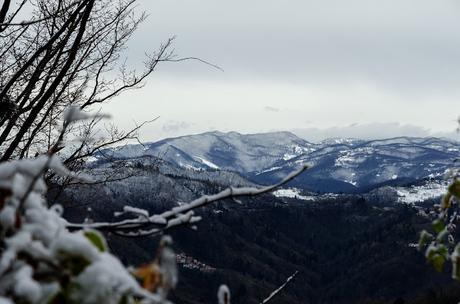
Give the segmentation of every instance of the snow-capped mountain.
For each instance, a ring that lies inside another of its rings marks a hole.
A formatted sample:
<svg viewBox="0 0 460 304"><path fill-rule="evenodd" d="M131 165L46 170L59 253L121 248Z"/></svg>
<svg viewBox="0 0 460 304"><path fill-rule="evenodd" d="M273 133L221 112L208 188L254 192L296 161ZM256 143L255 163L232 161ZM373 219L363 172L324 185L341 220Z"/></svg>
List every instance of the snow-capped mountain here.
<svg viewBox="0 0 460 304"><path fill-rule="evenodd" d="M281 179L303 163L312 165L310 170L293 181L290 185L298 188L316 192L350 193L363 192L385 185L409 185L419 180L441 178L446 170L453 167L455 159L460 156L460 143L438 138L415 138L403 137L380 140L330 139L317 144L311 143L288 132L281 132L257 134L240 134L236 132L210 132L201 134L167 139L143 145L130 145L116 149L103 151L105 155L110 155L116 158L134 158L147 155L159 157L179 167L194 170L218 170L235 171L260 184L272 183Z"/></svg>
<svg viewBox="0 0 460 304"><path fill-rule="evenodd" d="M304 140L288 132L283 132L256 134L242 134L235 132L223 133L218 131L167 139L144 145L131 145L125 146L111 152L115 158L129 158L150 155L159 157L181 167L193 169L217 169L235 171L242 173L254 172L262 168L267 168L280 160L289 160L305 153L312 152L315 145Z"/></svg>
<svg viewBox="0 0 460 304"><path fill-rule="evenodd" d="M287 161L281 160L273 165L273 170L264 170L252 174L257 181L272 182L277 180L301 164L307 163L313 167L305 174L293 181L293 185L302 188L322 192L364 192L380 186L389 185L407 185L423 179L438 179L442 177L446 170L455 166L454 160L460 156L460 143L436 138L412 138L402 137L384 140L362 141L363 140L330 141L317 145L315 150L310 153L305 153Z"/></svg>

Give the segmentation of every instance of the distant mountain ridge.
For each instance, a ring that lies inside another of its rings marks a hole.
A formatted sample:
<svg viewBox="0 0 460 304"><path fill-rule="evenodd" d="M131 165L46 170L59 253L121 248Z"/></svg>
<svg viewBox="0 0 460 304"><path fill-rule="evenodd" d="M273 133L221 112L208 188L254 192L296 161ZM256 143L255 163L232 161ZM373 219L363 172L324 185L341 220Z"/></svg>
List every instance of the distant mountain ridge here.
<svg viewBox="0 0 460 304"><path fill-rule="evenodd" d="M110 154L116 158L129 158L150 155L162 158L179 166L194 169L218 169L235 171L243 173L254 172L261 168L265 168L281 159L291 158L311 150L314 145L289 132L280 132L256 134L242 134L235 132L226 133L215 131L195 135L191 135L174 138L170 138L144 145L129 145L113 151Z"/></svg>
<svg viewBox="0 0 460 304"><path fill-rule="evenodd" d="M384 185L401 185L410 184L425 179L439 179L447 169L454 166L454 160L460 156L460 143L451 140L436 138L420 138L402 137L374 140L342 139L329 139L317 144L306 141L289 132L279 132L255 134L242 134L235 132L224 133L216 131L167 139L143 145L130 145L104 151L104 154L117 159L135 158L148 155L161 158L176 166L192 170L218 170L235 171L260 184L271 183L277 181L302 164L309 164L313 167L308 172L292 182L293 186L306 190L317 192L350 193L365 192Z"/></svg>
<svg viewBox="0 0 460 304"><path fill-rule="evenodd" d="M171 301L188 304L211 303L220 282L229 282L235 303L258 303L296 270L300 275L277 298L277 303L386 303L431 303L411 299L427 294L437 286L448 286L451 279L448 273L437 273L427 265L423 254L414 248L419 232L430 227L432 221L428 217L433 206L445 192L448 183L442 180L443 171L452 167L460 152L459 143L436 138L414 138L404 137L381 140L331 139L314 145L287 132L244 135L236 133L209 132L202 134L185 136L142 145L132 145L102 151L99 160L90 163L92 175L101 180L108 176L114 181L69 187L59 202L66 207L66 218L74 223L86 220L106 221L127 205L148 210L151 214L163 212L205 195L218 193L229 186L246 187L277 181L302 164L309 163L313 167L289 184L270 194L245 198L238 201L224 200L197 210L195 215L204 217L196 231L183 226L171 231L176 251L209 266L215 271L209 272L191 269L179 265L181 274L179 285ZM108 238L111 250L127 264L139 265L150 262L157 245L152 238L121 238L109 233ZM450 303L441 299L438 303Z"/></svg>

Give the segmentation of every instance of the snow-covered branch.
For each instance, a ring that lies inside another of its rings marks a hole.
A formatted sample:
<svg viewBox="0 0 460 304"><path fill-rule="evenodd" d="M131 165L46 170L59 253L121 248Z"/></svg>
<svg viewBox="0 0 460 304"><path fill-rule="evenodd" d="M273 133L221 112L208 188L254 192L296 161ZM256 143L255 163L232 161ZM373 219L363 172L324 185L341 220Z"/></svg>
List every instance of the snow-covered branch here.
<svg viewBox="0 0 460 304"><path fill-rule="evenodd" d="M196 199L188 203L171 209L160 214L149 215L147 211L136 208L135 213L132 207L125 208L124 213L130 213L138 216L114 222L80 223L67 223L67 227L72 230L88 228L102 230L107 230L125 236L133 237L144 236L159 234L170 228L185 224L194 224L202 218L194 215L194 210L225 199L236 199L240 197L248 197L255 196L270 192L279 187L287 183L308 169L308 165L304 165L298 170L290 174L278 183L261 188L247 187L236 188L230 187L214 195L206 195Z"/></svg>
<svg viewBox="0 0 460 304"><path fill-rule="evenodd" d="M134 297L143 299L143 303L168 303L163 296L141 287L119 260L108 252L104 238L97 231L88 230L71 233L66 227L62 215L62 207L56 206L48 208L44 197L47 189L43 176L44 171L50 169L64 176L72 175L55 155L44 155L37 158L0 163L0 228L2 244L2 251L0 257L0 303L53 303L70 301L81 303L100 303L110 299L110 303L118 303L125 297L130 298ZM163 271L162 265L158 265L159 272ZM73 286L79 287L72 291Z"/></svg>
<svg viewBox="0 0 460 304"><path fill-rule="evenodd" d="M47 188L43 175L48 169L60 176L72 178L80 177L66 168L55 154L55 149L50 149L47 154L31 159L18 160L0 163L0 238L1 242L0 269L0 303L59 303L63 302L90 303L110 303L131 302L132 298L142 299L142 303L169 303L166 299L166 286L156 285L150 289L140 285L129 271L121 263L117 258L109 253L105 240L101 234L93 229L71 233L65 226L66 222L62 217L63 208L57 204L48 208L45 199ZM163 276L170 275L175 264L157 263L158 275ZM171 254L171 249L166 245L161 248L160 255ZM78 116L72 116L64 125L61 134L65 133L65 128ZM128 208L124 211L138 214L138 210ZM60 135L55 147L59 145L62 139Z"/></svg>
<svg viewBox="0 0 460 304"><path fill-rule="evenodd" d="M279 293L288 285L290 281L294 279L298 273L298 271L297 271L289 277L283 284L271 293L268 297L263 300L260 304L265 304L269 302Z"/></svg>

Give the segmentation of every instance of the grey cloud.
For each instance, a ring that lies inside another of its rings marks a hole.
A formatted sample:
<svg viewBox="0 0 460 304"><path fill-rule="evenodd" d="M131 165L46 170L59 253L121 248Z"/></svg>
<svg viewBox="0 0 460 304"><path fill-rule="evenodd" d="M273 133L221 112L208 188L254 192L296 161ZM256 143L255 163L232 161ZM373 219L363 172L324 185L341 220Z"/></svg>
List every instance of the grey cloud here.
<svg viewBox="0 0 460 304"><path fill-rule="evenodd" d="M125 55L130 58L128 64L134 68L141 66L145 51L155 51L163 40L177 34L174 48L179 56L196 56L218 65L225 69L225 73L195 61L160 64L139 97L140 103L162 115L177 120L164 125L162 137L208 130L211 125L219 129L252 132L274 128L278 129L309 128L298 131L308 139L343 136L348 137L389 137L402 135L423 136L434 134L428 128L441 131L450 130L450 122L446 122L446 117L459 115L460 83L460 4L457 0L393 0L381 1L359 0L235 0L231 1L195 0L180 1L174 0L139 0L139 9L145 9L150 16L133 38ZM324 127L374 121L384 122L393 121L425 126L426 128L394 124L355 125L343 128L316 129L308 127ZM280 109L276 119L269 122L250 114L270 109ZM141 117L146 112L143 107L131 110ZM188 125L182 120L193 121L193 126ZM224 108L228 114L221 116Z"/></svg>
<svg viewBox="0 0 460 304"><path fill-rule="evenodd" d="M430 1L426 0L386 1L353 0L349 1L331 0L295 0L287 2L282 0L252 1L235 0L226 2L209 0L180 2L163 0L156 2L144 0L140 3L152 16L140 31L132 49L133 53L143 54L145 48L155 48L162 39L177 33L176 50L183 56L198 56L221 66L227 71L222 75L208 67L194 62L164 66L162 72L176 75L223 79L229 77L253 79L258 78L309 84L328 83L343 84L359 82L367 82L397 90L440 90L457 88L460 81L460 61L457 54L460 49L460 6L453 0Z"/></svg>

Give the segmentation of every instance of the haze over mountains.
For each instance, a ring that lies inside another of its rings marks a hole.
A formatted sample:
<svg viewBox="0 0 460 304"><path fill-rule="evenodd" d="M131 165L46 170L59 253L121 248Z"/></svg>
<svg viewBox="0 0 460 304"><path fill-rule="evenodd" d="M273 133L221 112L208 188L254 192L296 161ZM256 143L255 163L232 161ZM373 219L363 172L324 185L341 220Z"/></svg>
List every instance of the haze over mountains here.
<svg viewBox="0 0 460 304"><path fill-rule="evenodd" d="M460 143L449 139L400 137L388 139L370 140L346 139L329 139L316 144L304 140L289 132L280 132L257 134L242 134L235 132L224 133L216 131L200 134L171 138L143 145L131 145L104 151L103 154L119 159L135 158L148 155L158 157L178 167L194 171L207 170L222 170L236 172L260 185L278 181L302 164L309 164L313 167L305 174L293 181L290 185L304 190L321 193L361 193L386 185L400 186L409 185L423 181L441 179L446 170L454 166L454 162L460 153Z"/></svg>

